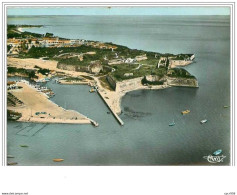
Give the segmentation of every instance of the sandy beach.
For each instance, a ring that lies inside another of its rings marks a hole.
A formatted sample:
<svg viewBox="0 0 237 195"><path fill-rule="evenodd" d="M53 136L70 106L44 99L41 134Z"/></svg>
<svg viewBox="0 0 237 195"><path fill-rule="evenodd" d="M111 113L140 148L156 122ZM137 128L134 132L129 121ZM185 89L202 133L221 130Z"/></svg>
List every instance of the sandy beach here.
<svg viewBox="0 0 237 195"><path fill-rule="evenodd" d="M50 123L61 123L84 124L90 124L92 120L79 113L75 111L71 110L66 110L49 100L43 93L39 92L34 88L27 84L22 82L18 82L17 85L23 87L20 89L9 90L13 95L23 102L23 106L12 107L8 107L9 110L12 110L18 112L22 114L22 117L17 121L27 122Z"/></svg>

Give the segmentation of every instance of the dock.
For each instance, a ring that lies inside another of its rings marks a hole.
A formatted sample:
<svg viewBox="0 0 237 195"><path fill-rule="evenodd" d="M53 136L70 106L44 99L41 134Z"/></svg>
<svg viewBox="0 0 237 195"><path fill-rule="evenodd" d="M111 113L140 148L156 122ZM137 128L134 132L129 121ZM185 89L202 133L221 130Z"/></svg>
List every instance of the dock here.
<svg viewBox="0 0 237 195"><path fill-rule="evenodd" d="M102 99L109 109L110 111L118 122L119 122L119 124L123 126L124 124L124 123L121 119L112 109L108 104L105 99L100 92L99 89L97 91L99 95Z"/></svg>

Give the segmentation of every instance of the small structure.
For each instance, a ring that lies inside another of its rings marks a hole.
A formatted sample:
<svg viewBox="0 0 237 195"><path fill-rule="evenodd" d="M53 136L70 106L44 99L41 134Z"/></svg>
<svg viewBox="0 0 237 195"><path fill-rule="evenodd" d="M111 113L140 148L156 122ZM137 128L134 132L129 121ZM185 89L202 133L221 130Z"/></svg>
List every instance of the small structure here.
<svg viewBox="0 0 237 195"><path fill-rule="evenodd" d="M135 60L131 58L127 58L125 61L125 63L133 63Z"/></svg>
<svg viewBox="0 0 237 195"><path fill-rule="evenodd" d="M125 73L124 76L127 77L133 76L133 73Z"/></svg>
<svg viewBox="0 0 237 195"><path fill-rule="evenodd" d="M137 56L135 58L136 61L146 60L147 58L146 54L143 55Z"/></svg>
<svg viewBox="0 0 237 195"><path fill-rule="evenodd" d="M108 63L108 65L120 64L124 63L124 60L122 59L112 59L114 60L110 60Z"/></svg>

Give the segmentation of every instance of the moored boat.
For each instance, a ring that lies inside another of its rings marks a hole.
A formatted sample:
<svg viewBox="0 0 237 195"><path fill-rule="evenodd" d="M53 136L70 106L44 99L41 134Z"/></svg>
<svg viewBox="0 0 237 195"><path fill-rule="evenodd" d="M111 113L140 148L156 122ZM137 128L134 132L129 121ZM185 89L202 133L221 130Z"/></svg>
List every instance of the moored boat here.
<svg viewBox="0 0 237 195"><path fill-rule="evenodd" d="M15 165L19 163L16 162L8 162L7 165Z"/></svg>
<svg viewBox="0 0 237 195"><path fill-rule="evenodd" d="M30 147L27 145L20 145L20 147Z"/></svg>
<svg viewBox="0 0 237 195"><path fill-rule="evenodd" d="M224 106L224 108L228 108L230 106Z"/></svg>
<svg viewBox="0 0 237 195"><path fill-rule="evenodd" d="M174 119L172 123L169 123L169 126L174 126L175 124Z"/></svg>
<svg viewBox="0 0 237 195"><path fill-rule="evenodd" d="M7 158L13 158L15 157L11 155L7 155Z"/></svg>
<svg viewBox="0 0 237 195"><path fill-rule="evenodd" d="M95 90L96 89L92 88L88 91L91 93L95 92Z"/></svg>
<svg viewBox="0 0 237 195"><path fill-rule="evenodd" d="M201 120L200 123L203 124L207 122L207 119L203 119L205 120Z"/></svg>
<svg viewBox="0 0 237 195"><path fill-rule="evenodd" d="M186 114L190 113L190 110L186 110L181 112L183 115Z"/></svg>
<svg viewBox="0 0 237 195"><path fill-rule="evenodd" d="M100 124L95 121L92 121L91 119L91 124L95 126L96 127L100 126L98 125Z"/></svg>
<svg viewBox="0 0 237 195"><path fill-rule="evenodd" d="M213 155L218 155L222 153L222 150L220 149L218 150L214 152L213 151Z"/></svg>
<svg viewBox="0 0 237 195"><path fill-rule="evenodd" d="M60 162L64 161L64 159L53 159L54 162Z"/></svg>

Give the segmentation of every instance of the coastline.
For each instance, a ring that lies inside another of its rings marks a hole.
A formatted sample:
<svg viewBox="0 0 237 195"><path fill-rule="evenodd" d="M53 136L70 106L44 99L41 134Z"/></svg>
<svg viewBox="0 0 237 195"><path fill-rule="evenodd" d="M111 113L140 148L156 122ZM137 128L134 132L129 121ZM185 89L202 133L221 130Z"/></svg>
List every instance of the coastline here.
<svg viewBox="0 0 237 195"><path fill-rule="evenodd" d="M144 90L154 90L163 89L171 87L172 86L166 85L164 85L152 86L152 88L145 86L141 84L137 86L133 89L118 91L111 91L103 87L100 82L98 78L93 77L95 80L101 95L104 100L113 111L119 115L120 113L121 115L121 102L124 95L125 97L126 93L133 91L146 89Z"/></svg>
<svg viewBox="0 0 237 195"><path fill-rule="evenodd" d="M116 91L112 91L102 86L101 82L98 77L95 76L91 74L84 72L79 72L67 70L65 70L57 68L57 61L50 60L46 60L30 58L23 59L15 58L8 58L8 65L11 66L18 68L32 69L36 65L42 68L47 68L50 70L63 73L68 76L76 77L79 76L89 76L94 79L92 80L94 81L85 80L86 82L75 83L73 82L63 82L60 84L88 84L95 82L102 97L106 103L113 111L114 112L118 114L118 115L121 114L121 103L123 96L127 93L132 91L145 89L146 90L154 90L163 89L167 88L172 87L170 84L158 85L153 85L149 87L141 84L135 86L135 88L130 89L126 90ZM173 86L177 86L178 85L173 85Z"/></svg>

